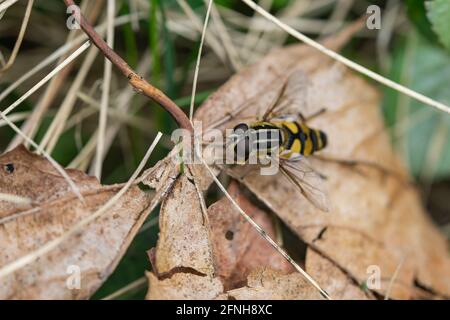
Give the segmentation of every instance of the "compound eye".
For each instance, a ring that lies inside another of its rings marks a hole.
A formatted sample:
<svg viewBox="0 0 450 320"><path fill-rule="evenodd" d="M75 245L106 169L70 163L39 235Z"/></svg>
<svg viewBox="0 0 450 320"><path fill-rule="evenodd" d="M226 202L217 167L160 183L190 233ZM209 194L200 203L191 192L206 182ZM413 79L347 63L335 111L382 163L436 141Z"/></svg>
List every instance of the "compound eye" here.
<svg viewBox="0 0 450 320"><path fill-rule="evenodd" d="M249 126L248 125L244 123L241 123L236 126L235 126L233 130L235 134L242 135L246 133L249 128Z"/></svg>

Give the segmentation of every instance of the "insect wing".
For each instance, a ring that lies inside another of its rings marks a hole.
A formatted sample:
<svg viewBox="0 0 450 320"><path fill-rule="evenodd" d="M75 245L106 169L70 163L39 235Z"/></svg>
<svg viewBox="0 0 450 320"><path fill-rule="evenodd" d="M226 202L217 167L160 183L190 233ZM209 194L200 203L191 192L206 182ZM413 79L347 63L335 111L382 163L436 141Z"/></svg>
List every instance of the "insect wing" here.
<svg viewBox="0 0 450 320"><path fill-rule="evenodd" d="M291 182L298 188L302 195L310 201L314 206L323 211L328 212L328 199L324 191L324 178L311 167L305 157L300 156L293 160L282 160L280 163L280 168L282 172L290 182Z"/></svg>
<svg viewBox="0 0 450 320"><path fill-rule="evenodd" d="M288 77L286 81L280 89L278 96L271 105L269 105L263 116L264 121L279 117L280 115L287 114L292 114L305 113L309 113L305 109L307 106L307 101L308 79L305 73L300 70L296 70Z"/></svg>
<svg viewBox="0 0 450 320"><path fill-rule="evenodd" d="M213 121L207 126L206 131L216 128L220 128L224 126L230 126L229 122L238 121L243 121L270 120L284 114L297 114L301 113L306 114L310 113L307 109L307 97L308 79L305 73L300 70L295 70L283 83L278 89L273 90L273 84L270 84L259 93L252 97L242 104L232 109L225 115ZM254 109L256 113L249 113L248 107ZM267 105L267 100L272 101Z"/></svg>

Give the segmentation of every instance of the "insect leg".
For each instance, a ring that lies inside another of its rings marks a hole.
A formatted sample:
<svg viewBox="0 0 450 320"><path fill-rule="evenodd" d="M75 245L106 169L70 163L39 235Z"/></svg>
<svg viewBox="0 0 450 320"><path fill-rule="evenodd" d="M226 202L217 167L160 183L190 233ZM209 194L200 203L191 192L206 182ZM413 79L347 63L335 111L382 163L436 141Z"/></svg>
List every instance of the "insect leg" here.
<svg viewBox="0 0 450 320"><path fill-rule="evenodd" d="M400 181L400 182L408 184L413 184L408 178L401 174L374 162L363 160L341 159L328 156L314 155L313 157L319 160L334 163L351 168L355 168L359 166L363 166L368 167L374 169L378 171L384 175L389 175L394 177Z"/></svg>
<svg viewBox="0 0 450 320"><path fill-rule="evenodd" d="M298 113L298 117L299 117L301 121L305 123L321 115L327 111L325 110L327 109L323 108L312 114L307 117L305 117L302 113Z"/></svg>
<svg viewBox="0 0 450 320"><path fill-rule="evenodd" d="M262 118L263 121L267 121L271 116L274 109L279 103L284 94L285 91L287 87L287 81L285 81L280 89L280 90L274 100L269 106L267 110L265 112Z"/></svg>
<svg viewBox="0 0 450 320"><path fill-rule="evenodd" d="M243 181L244 178L250 173L256 169L256 166L244 165L238 165L240 170L238 170L240 172L236 172L237 170L233 170L230 168L226 166L221 166L220 168L228 175L239 181Z"/></svg>

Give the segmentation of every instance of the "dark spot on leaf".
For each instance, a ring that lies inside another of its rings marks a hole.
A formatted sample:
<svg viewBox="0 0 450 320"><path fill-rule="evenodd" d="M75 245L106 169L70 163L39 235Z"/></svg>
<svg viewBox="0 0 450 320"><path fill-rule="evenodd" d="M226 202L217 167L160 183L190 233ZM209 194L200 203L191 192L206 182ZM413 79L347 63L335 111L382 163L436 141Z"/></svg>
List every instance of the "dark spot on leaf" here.
<svg viewBox="0 0 450 320"><path fill-rule="evenodd" d="M324 229L323 227L317 236L313 241L314 242L315 242L322 239L327 229L327 227L324 227Z"/></svg>
<svg viewBox="0 0 450 320"><path fill-rule="evenodd" d="M225 238L230 241L233 240L234 234L232 231L228 230L225 234Z"/></svg>
<svg viewBox="0 0 450 320"><path fill-rule="evenodd" d="M10 163L9 163L4 166L4 170L9 174L12 174L13 173L15 169L14 164Z"/></svg>

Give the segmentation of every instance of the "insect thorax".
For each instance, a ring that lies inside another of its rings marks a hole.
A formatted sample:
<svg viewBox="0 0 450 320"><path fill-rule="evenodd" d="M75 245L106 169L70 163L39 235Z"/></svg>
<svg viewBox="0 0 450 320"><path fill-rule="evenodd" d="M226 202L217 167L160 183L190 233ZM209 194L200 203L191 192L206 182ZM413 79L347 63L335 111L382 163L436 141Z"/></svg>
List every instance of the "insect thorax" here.
<svg viewBox="0 0 450 320"><path fill-rule="evenodd" d="M274 149L278 149L283 143L283 136L282 129L274 123L268 122L255 122L248 125L252 131L255 149L257 152L269 151Z"/></svg>

